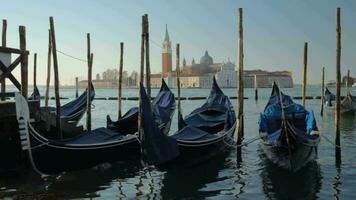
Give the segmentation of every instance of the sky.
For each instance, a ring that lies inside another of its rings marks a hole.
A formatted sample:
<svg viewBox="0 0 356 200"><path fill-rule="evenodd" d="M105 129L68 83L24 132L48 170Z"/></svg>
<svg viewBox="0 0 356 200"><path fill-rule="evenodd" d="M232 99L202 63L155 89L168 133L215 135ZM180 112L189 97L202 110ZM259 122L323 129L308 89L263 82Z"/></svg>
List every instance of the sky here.
<svg viewBox="0 0 356 200"><path fill-rule="evenodd" d="M37 77L38 84L44 84L46 80L49 16L54 16L57 49L78 58L86 60L86 33L91 33L91 49L94 54L93 69L93 77L109 68L118 68L119 62L119 43L123 41L125 45L124 60L124 69L130 72L134 70L139 71L140 53L141 15L148 14L150 26L150 49L151 71L158 74L161 70L161 45L167 24L174 53L175 44L180 43L181 47L181 58L186 58L189 65L194 57L197 62L207 49L215 62L226 62L229 58L236 63L237 57L237 48L238 8L243 8L244 16L244 69L287 70L292 71L294 83L301 83L302 79L303 54L304 42L308 42L308 84L319 84L321 80L321 67L326 67L326 81L335 79L336 57L336 8L341 6L342 46L341 68L342 74L346 74L347 69L351 69L351 75L356 76L356 1L352 0L212 0L177 0L173 1L163 0L50 0L0 0L0 19L7 19L8 26L7 41L7 46L18 48L19 44L18 29L19 24L26 26L27 48L30 52L29 63L29 79L32 84L33 75L33 54L38 53L37 66L38 70ZM87 63L62 55L58 54L60 80L62 84L73 84L76 76L85 80L87 76ZM19 78L20 71L16 68L15 75Z"/></svg>

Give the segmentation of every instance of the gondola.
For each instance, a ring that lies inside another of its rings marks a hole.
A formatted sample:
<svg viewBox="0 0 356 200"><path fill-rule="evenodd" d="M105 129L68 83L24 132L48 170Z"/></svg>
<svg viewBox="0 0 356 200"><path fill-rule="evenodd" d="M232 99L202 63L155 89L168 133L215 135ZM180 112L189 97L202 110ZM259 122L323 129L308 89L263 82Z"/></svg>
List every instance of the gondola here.
<svg viewBox="0 0 356 200"><path fill-rule="evenodd" d="M61 117L61 121L68 123L72 123L73 125L77 125L80 120L83 116L86 111L87 107L87 103L88 89L86 89L79 97L67 103L60 107ZM56 108L54 107L41 107L41 119L45 121L55 128L56 125L56 121L55 116ZM95 96L95 90L92 84L90 89L91 89L90 93L91 97L90 97L92 102L93 101Z"/></svg>
<svg viewBox="0 0 356 200"><path fill-rule="evenodd" d="M350 91L348 91L346 96L342 101L340 106L340 110L341 114L348 114L355 115L356 113L356 98L351 95Z"/></svg>
<svg viewBox="0 0 356 200"><path fill-rule="evenodd" d="M163 78L160 90L157 95L155 99L152 101L151 106L153 110L155 117L154 117L160 128L167 135L170 129L172 116L174 113L176 105L174 95L169 88ZM138 123L137 121L138 117L138 107L133 107L126 112L118 121L112 121L109 115L107 117L107 128L116 131L121 132L127 134L133 134L137 132L138 128L137 129Z"/></svg>
<svg viewBox="0 0 356 200"><path fill-rule="evenodd" d="M103 127L88 132L84 131L79 135L70 139L60 140L52 140L42 136L32 125L30 122L28 106L25 99L19 94L16 94L16 108L22 149L27 151L32 166L34 170L41 174L59 174L59 173L89 168L104 162L121 161L136 160L140 158L140 142L137 134L129 134L108 129ZM175 99L174 95L168 88L164 87L165 89L161 90L157 96L156 100L157 110L151 120L158 122L166 118L169 113L169 120L164 124L169 125L173 114L171 109L175 107ZM165 127L161 127L160 131L164 131Z"/></svg>
<svg viewBox="0 0 356 200"><path fill-rule="evenodd" d="M324 94L324 102L327 106L331 107L332 106L332 102L335 101L336 97L333 93L332 94L326 86Z"/></svg>
<svg viewBox="0 0 356 200"><path fill-rule="evenodd" d="M280 92L278 86L274 83L271 95L263 113L260 113L259 122L259 132L262 139L261 146L267 158L280 167L293 171L297 171L311 161L315 160L317 157L317 150L320 139L313 111L308 111L302 106L293 102L291 97Z"/></svg>
<svg viewBox="0 0 356 200"><path fill-rule="evenodd" d="M154 165L162 169L168 169L180 165L194 165L212 157L218 153L223 151L230 147L231 142L236 126L236 116L232 105L228 97L221 91L214 77L213 85L209 97L205 103L183 119L181 117L181 129L172 135L168 136L160 130L157 123L151 120L153 115L146 93L142 84L140 87L142 109L141 111L143 122L141 128L141 145L144 153L143 157L146 162Z"/></svg>
<svg viewBox="0 0 356 200"><path fill-rule="evenodd" d="M41 96L40 98L40 93L37 87L35 85L33 93L30 95L31 96L27 98L30 100L40 100Z"/></svg>

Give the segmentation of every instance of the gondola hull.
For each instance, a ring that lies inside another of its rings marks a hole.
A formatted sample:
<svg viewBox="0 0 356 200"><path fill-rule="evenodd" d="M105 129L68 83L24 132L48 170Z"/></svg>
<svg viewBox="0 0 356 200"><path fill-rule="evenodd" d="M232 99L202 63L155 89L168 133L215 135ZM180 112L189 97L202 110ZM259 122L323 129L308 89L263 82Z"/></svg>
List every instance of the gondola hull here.
<svg viewBox="0 0 356 200"><path fill-rule="evenodd" d="M133 136L131 136L126 140L108 143L107 144L89 145L67 146L50 141L45 143L40 138L36 138L36 133L33 133L30 127L31 151L32 156L30 157L35 165L38 171L45 174L55 174L89 168L97 165L101 163L118 161L133 160L140 158L140 144L137 138Z"/></svg>
<svg viewBox="0 0 356 200"><path fill-rule="evenodd" d="M211 159L215 156L223 152L227 151L231 149L234 143L233 139L233 135L235 131L236 123L232 128L225 133L224 136L217 138L217 139L204 142L201 141L197 142L189 142L185 141L177 140L178 145L179 153L178 157L166 163L162 164L156 166L161 169L167 169L189 165L190 166L204 162Z"/></svg>
<svg viewBox="0 0 356 200"><path fill-rule="evenodd" d="M292 171L297 171L307 164L309 162L317 159L317 146L310 145L306 144L299 144L293 151L293 152L292 156L289 156L288 148L284 147L280 147L271 145L265 142L261 142L261 146L267 158L275 164L282 168Z"/></svg>

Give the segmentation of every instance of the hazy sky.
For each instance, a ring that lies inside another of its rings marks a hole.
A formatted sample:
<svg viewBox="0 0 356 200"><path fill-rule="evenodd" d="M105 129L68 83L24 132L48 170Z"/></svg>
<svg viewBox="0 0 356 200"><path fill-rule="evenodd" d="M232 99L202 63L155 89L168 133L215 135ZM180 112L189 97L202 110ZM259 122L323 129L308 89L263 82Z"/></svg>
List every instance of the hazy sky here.
<svg viewBox="0 0 356 200"><path fill-rule="evenodd" d="M49 20L49 16L54 16L57 42L57 49L80 58L86 59L86 33L91 33L92 50L94 54L93 77L108 68L114 68L118 66L119 58L119 42L125 42L124 68L129 71L139 69L141 17L145 13L149 14L151 45L150 54L152 72L161 72L161 43L164 37L165 25L167 23L173 48L177 42L181 44L181 58L185 57L189 64L193 57L198 62L206 49L216 62L224 62L229 57L236 63L237 51L237 11L239 7L244 8L244 31L245 69L252 69L261 68L267 70L292 70L295 83L300 83L302 75L304 41L309 41L308 82L315 84L320 82L320 71L322 66L326 66L326 80L334 79L335 73L336 51L336 37L335 33L336 7L341 7L342 15L342 73L345 74L347 69L351 69L351 74L356 76L356 2L352 0L241 0L177 0L173 1L163 0L64 0L8 1L2 0L0 11L0 18L8 20L8 47L18 47L18 25L25 25L27 34L27 47L30 51L29 69L31 73L29 77L32 83L33 53L38 53L38 81L40 85L45 82ZM58 54L60 78L63 84L73 84L75 75L86 79L87 68L86 63Z"/></svg>

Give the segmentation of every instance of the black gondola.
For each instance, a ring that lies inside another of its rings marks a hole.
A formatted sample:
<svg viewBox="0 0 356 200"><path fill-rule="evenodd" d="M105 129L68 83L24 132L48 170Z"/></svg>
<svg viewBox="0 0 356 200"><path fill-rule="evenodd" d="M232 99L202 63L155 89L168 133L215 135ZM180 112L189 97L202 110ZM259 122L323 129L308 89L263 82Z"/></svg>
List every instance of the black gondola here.
<svg viewBox="0 0 356 200"><path fill-rule="evenodd" d="M86 111L87 107L87 103L88 89L87 89L77 98L67 103L60 107L61 115L61 121L69 123L74 123L72 124L77 125L80 120L83 116ZM56 108L54 107L41 107L41 119L47 122L48 123L49 122L54 128L56 125L56 120L55 116ZM90 89L91 89L90 93L91 97L90 97L92 102L95 96L95 90L92 84Z"/></svg>
<svg viewBox="0 0 356 200"><path fill-rule="evenodd" d="M356 113L356 99L351 95L350 91L348 91L346 96L342 101L340 106L340 110L341 114L348 114L355 115Z"/></svg>
<svg viewBox="0 0 356 200"><path fill-rule="evenodd" d="M170 90L163 78L160 90L155 99L152 101L151 106L153 110L154 116L155 121L159 124L160 129L166 134L169 132L171 124L171 120L175 110L176 105L174 95ZM127 134L133 134L137 132L138 128L137 129L138 123L137 121L138 117L138 107L133 107L126 112L118 121L112 121L109 115L107 117L107 128L115 131L120 132Z"/></svg>
<svg viewBox="0 0 356 200"><path fill-rule="evenodd" d="M317 149L320 139L313 111L309 112L302 106L293 102L291 98L279 91L278 87L274 82L272 93L263 113L260 114L259 123L259 131L262 139L261 146L268 159L269 159L274 163L283 168L293 171L297 171L311 161L317 159Z"/></svg>
<svg viewBox="0 0 356 200"><path fill-rule="evenodd" d="M233 107L229 99L221 90L214 79L212 89L206 102L201 107L196 109L181 122L184 126L173 135L168 136L159 130L157 123L152 120L152 111L144 88L142 83L140 87L142 106L141 112L143 121L141 129L141 142L145 160L149 163L157 166L160 168L169 168L178 164L195 164L204 160L230 147L231 142L236 125L236 119Z"/></svg>
<svg viewBox="0 0 356 200"><path fill-rule="evenodd" d="M100 163L132 159L139 159L140 155L140 142L137 134L127 134L105 128L99 128L89 132L85 132L73 138L64 140L55 140L47 139L37 132L30 122L28 106L25 99L19 94L16 94L16 108L22 149L28 152L30 162L34 170L41 174L57 174L63 172L72 171L92 167ZM175 107L175 99L173 94L167 87L165 90L161 90L157 96L157 111L155 116L150 120L159 121L166 118L166 114L172 113L171 109Z"/></svg>
<svg viewBox="0 0 356 200"><path fill-rule="evenodd" d="M333 93L332 94L326 86L324 94L324 102L327 106L331 107L332 106L332 102L335 101L336 97Z"/></svg>
<svg viewBox="0 0 356 200"><path fill-rule="evenodd" d="M33 93L30 95L31 96L27 98L30 100L40 100L41 96L40 98L40 93L37 87L35 85Z"/></svg>

